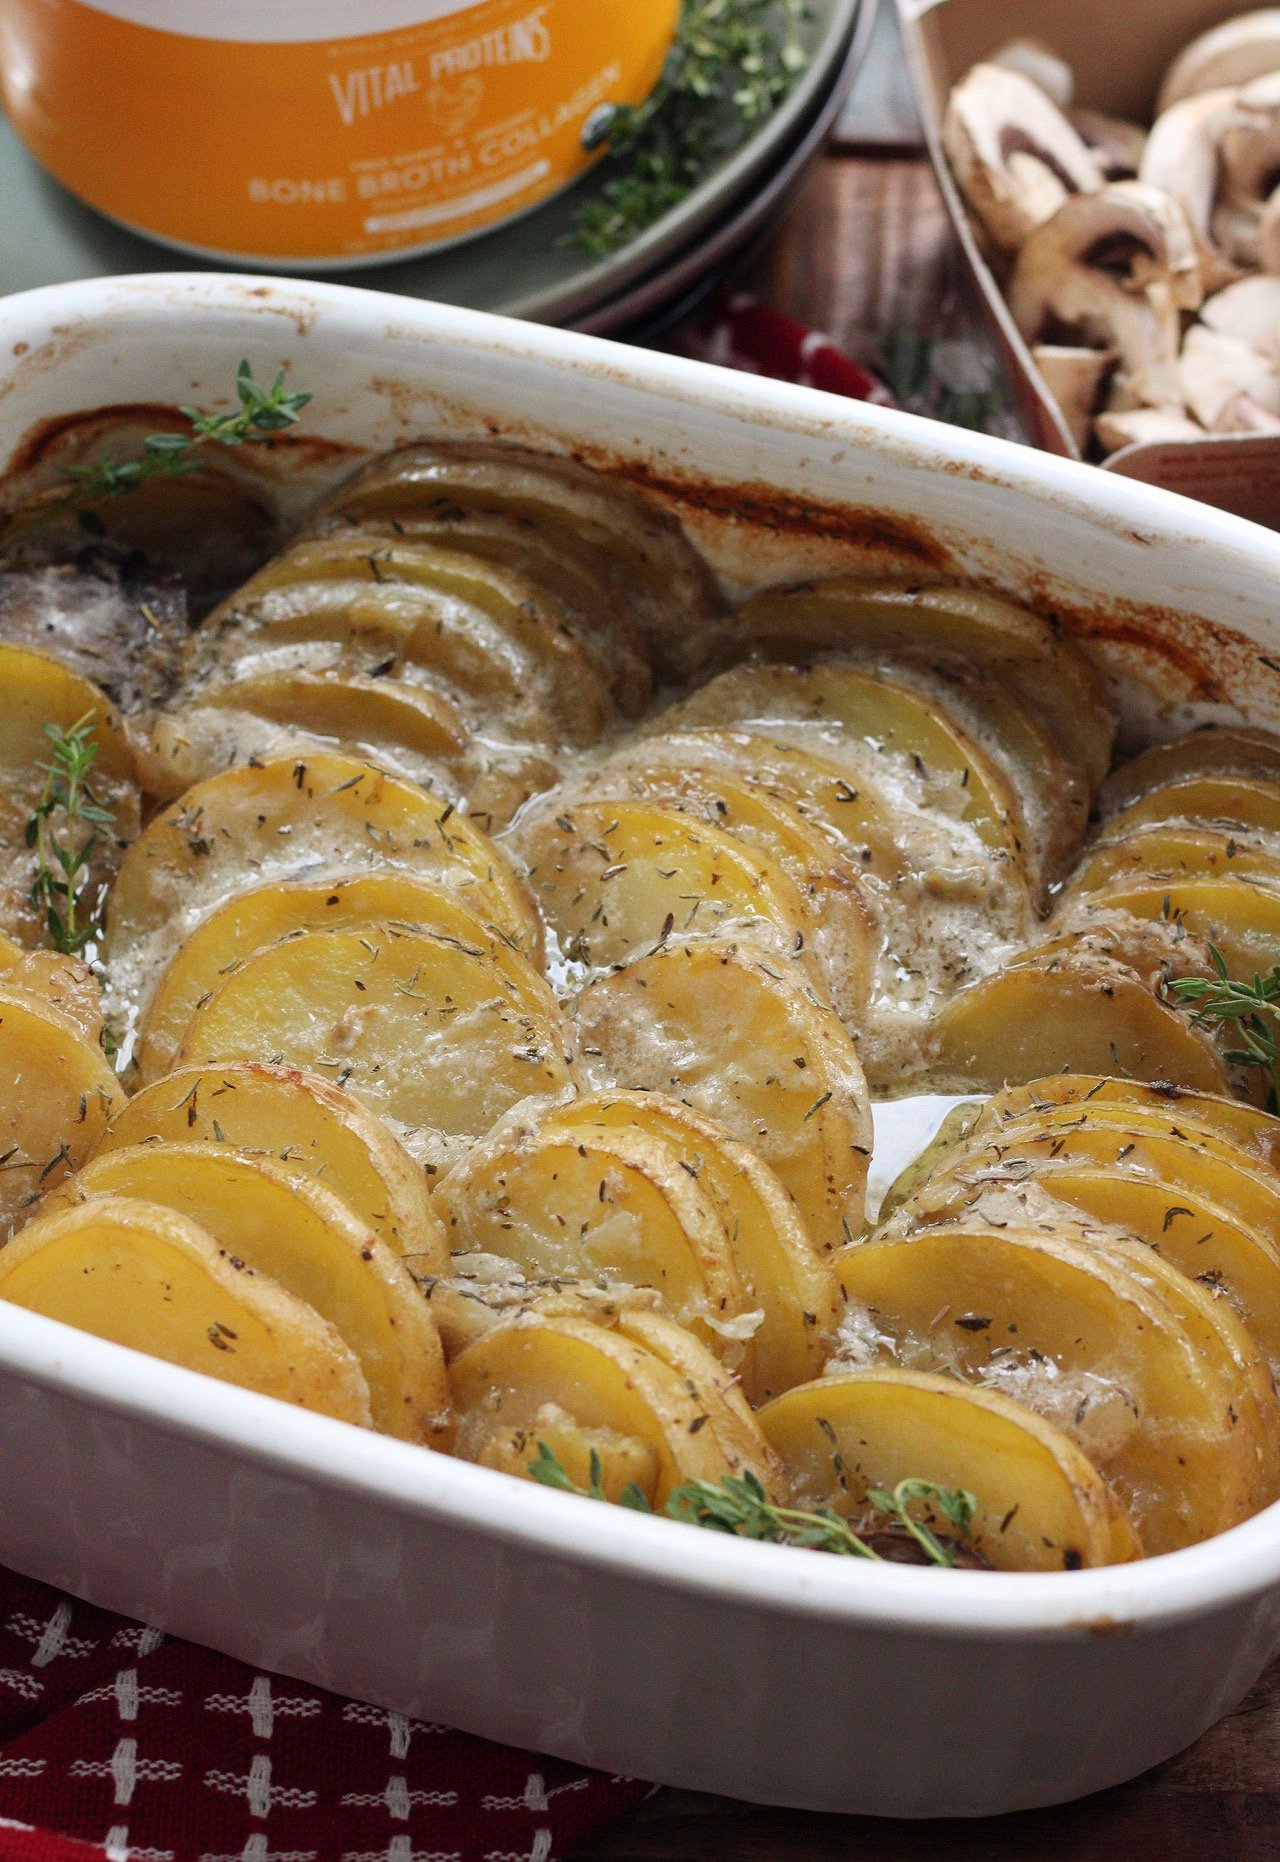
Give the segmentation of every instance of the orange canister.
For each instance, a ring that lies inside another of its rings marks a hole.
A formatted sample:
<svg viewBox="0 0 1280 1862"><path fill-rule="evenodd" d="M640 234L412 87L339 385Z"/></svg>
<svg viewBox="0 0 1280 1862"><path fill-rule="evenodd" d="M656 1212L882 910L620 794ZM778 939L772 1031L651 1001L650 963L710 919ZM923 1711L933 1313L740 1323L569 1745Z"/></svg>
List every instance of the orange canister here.
<svg viewBox="0 0 1280 1862"><path fill-rule="evenodd" d="M120 223L187 251L230 260L327 270L408 256L474 235L534 206L572 181L596 156L610 105L642 102L658 80L677 22L681 0L1 0L0 70L5 108L28 149L65 187Z"/></svg>

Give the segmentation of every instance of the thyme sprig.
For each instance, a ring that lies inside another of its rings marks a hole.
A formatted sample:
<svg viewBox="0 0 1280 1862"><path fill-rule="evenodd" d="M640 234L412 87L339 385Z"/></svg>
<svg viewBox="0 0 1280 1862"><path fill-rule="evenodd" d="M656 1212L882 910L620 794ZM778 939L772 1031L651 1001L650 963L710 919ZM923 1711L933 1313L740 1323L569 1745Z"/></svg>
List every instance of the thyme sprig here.
<svg viewBox="0 0 1280 1862"><path fill-rule="evenodd" d="M1280 961L1265 975L1256 972L1250 983L1231 980L1226 962L1219 949L1210 942L1209 955L1216 974L1215 978L1187 977L1170 980L1167 991L1179 1005L1191 1009L1193 1022L1201 1027L1234 1026L1240 1046L1224 1050L1224 1058L1238 1066L1263 1068L1268 1080L1268 1109L1280 1112Z"/></svg>
<svg viewBox="0 0 1280 1862"><path fill-rule="evenodd" d="M675 1488L666 1502L665 1515L675 1520L724 1534L879 1562L885 1561L833 1508L800 1509L780 1505L770 1500L759 1478L749 1471L715 1481L691 1480ZM897 1520L915 1540L930 1563L949 1569L956 1563L956 1552L910 1511L913 1503L925 1502L948 1520L962 1539L970 1539L977 1501L965 1490L948 1491L920 1478L900 1481L891 1493L873 1488L866 1497L871 1507ZM587 1486L575 1482L545 1441L538 1441L536 1459L529 1464L529 1475L541 1484L597 1500L606 1500L599 1455L591 1450ZM652 1512L651 1504L638 1486L631 1482L619 1495L618 1503L635 1511Z"/></svg>
<svg viewBox="0 0 1280 1862"><path fill-rule="evenodd" d="M609 173L598 193L582 208L569 243L598 259L627 245L696 188L717 162L733 152L783 101L808 61L798 30L808 11L806 0L685 0L675 39L657 87L642 105L616 107L602 133L607 140Z"/></svg>
<svg viewBox="0 0 1280 1862"><path fill-rule="evenodd" d="M185 475L196 467L198 449L212 444L231 447L262 440L295 425L312 396L305 392L286 393L284 372L279 372L268 388L256 382L248 360L240 361L235 379L238 410L210 415L191 405L178 409L189 423L189 432L152 433L144 438L140 453L127 460L102 459L89 465L62 468L63 483L36 494L0 523L0 545L9 545L30 529L68 511L85 511L102 500L129 494L152 481Z"/></svg>
<svg viewBox="0 0 1280 1862"><path fill-rule="evenodd" d="M46 722L43 730L51 745L50 760L37 766L45 777L39 799L25 826L26 845L36 853L36 873L30 894L31 905L41 913L52 948L66 955L81 956L101 935L100 915L95 905L91 863L104 834L112 828L115 816L92 785L91 774L97 755L93 714L89 712L67 730Z"/></svg>

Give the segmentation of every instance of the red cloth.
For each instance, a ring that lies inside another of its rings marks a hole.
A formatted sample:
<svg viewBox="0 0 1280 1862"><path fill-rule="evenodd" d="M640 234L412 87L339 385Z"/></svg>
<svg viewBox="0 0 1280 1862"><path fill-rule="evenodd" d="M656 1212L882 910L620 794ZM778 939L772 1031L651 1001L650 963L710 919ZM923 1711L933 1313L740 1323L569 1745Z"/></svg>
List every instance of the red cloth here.
<svg viewBox="0 0 1280 1862"><path fill-rule="evenodd" d="M649 1786L504 1748L438 1726L412 1722L295 1682L261 1674L231 1659L160 1635L16 1576L0 1572L0 1856L7 1862L134 1862L552 1862L606 1829L646 1797Z"/></svg>
<svg viewBox="0 0 1280 1862"><path fill-rule="evenodd" d="M185 1862L553 1862L624 1817L651 1787L504 1748L434 1725L415 1724L307 1686L267 1676L220 1655L162 1637L0 1569L0 1862ZM680 345L686 352L729 366L887 405L893 399L880 381L819 334L748 297L719 305Z"/></svg>

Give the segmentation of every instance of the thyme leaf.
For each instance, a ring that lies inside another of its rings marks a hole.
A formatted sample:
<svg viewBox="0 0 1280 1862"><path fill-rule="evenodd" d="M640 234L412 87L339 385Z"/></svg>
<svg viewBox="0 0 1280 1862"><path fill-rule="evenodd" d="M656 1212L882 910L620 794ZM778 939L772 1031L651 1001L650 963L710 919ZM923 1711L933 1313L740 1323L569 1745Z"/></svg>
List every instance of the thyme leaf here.
<svg viewBox="0 0 1280 1862"><path fill-rule="evenodd" d="M644 104L616 107L603 123L597 138L608 142L607 179L581 211L568 243L596 259L623 248L689 195L718 162L736 150L785 98L808 61L797 30L808 14L807 0L684 0L680 22L659 83Z"/></svg>
<svg viewBox="0 0 1280 1862"><path fill-rule="evenodd" d="M36 873L30 893L31 904L42 916L51 947L66 955L79 956L100 937L99 910L95 908L91 863L104 835L114 824L114 814L92 786L91 771L97 756L93 713L87 713L66 731L48 722L42 728L51 745L51 760L38 766L45 779L36 805L26 824L25 840L36 856Z"/></svg>
<svg viewBox="0 0 1280 1862"><path fill-rule="evenodd" d="M1256 972L1250 983L1231 980L1226 962L1219 949L1210 942L1209 951L1215 974L1214 978L1190 977L1171 979L1166 988L1178 1006L1190 1009L1193 1024L1204 1027L1231 1026L1240 1046L1224 1049L1224 1058L1238 1066L1262 1068L1268 1079L1268 1110L1280 1113L1280 961L1265 975Z"/></svg>
<svg viewBox="0 0 1280 1862"><path fill-rule="evenodd" d="M146 435L140 453L128 460L102 459L89 465L62 468L63 485L41 493L9 515L0 534L0 542L9 542L25 529L68 510L82 511L97 502L131 493L153 480L182 476L195 468L198 449L211 443L231 447L260 440L296 424L312 396L304 392L286 393L284 372L279 372L268 388L256 382L248 360L241 360L234 380L239 409L229 413L207 414L195 407L183 406L179 410L189 423L190 431Z"/></svg>
<svg viewBox="0 0 1280 1862"><path fill-rule="evenodd" d="M783 1506L770 1500L760 1480L750 1471L715 1481L691 1480L673 1489L664 1512L674 1520L738 1537L882 1562L881 1556L832 1508L801 1509ZM947 1490L920 1478L900 1481L891 1494L874 1488L866 1497L872 1507L897 1519L921 1548L930 1563L950 1569L956 1563L954 1551L909 1510L913 1502L926 1501L952 1524L961 1538L969 1539L977 1501L965 1490ZM587 1498L606 1500L599 1455L591 1450L587 1486L575 1482L545 1441L538 1441L536 1459L529 1464L528 1473L538 1483ZM633 1482L619 1495L619 1504L640 1511L653 1511L643 1492Z"/></svg>

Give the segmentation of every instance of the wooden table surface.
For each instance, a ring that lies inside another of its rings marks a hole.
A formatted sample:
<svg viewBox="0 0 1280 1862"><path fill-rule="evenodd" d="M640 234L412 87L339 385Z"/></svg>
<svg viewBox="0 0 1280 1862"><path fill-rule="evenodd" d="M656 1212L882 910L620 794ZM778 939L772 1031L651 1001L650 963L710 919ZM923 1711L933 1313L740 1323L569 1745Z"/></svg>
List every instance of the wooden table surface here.
<svg viewBox="0 0 1280 1862"><path fill-rule="evenodd" d="M1069 1807L992 1821L907 1824L762 1809L684 1792L662 1791L631 1822L579 1855L579 1862L1140 1862L1280 1862L1280 1667L1278 1663L1236 1712L1188 1751L1133 1783ZM957 255L929 163L910 143L909 124L901 142L868 146L844 129L809 178L782 226L742 280L743 286L865 356L883 333L903 329L935 335L962 285Z"/></svg>

